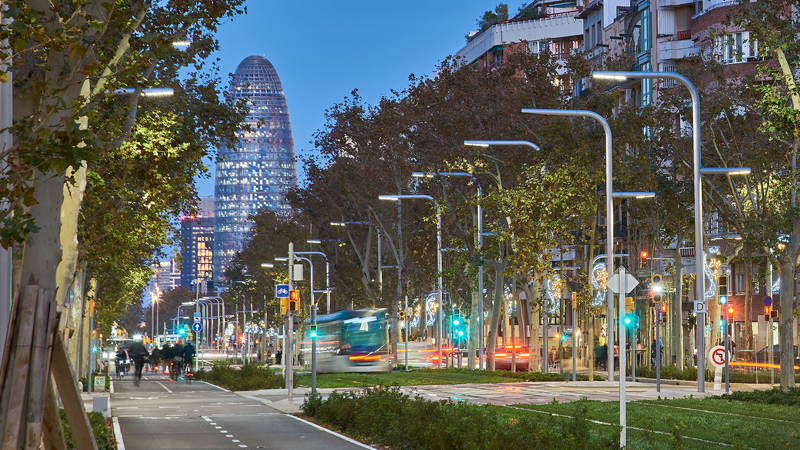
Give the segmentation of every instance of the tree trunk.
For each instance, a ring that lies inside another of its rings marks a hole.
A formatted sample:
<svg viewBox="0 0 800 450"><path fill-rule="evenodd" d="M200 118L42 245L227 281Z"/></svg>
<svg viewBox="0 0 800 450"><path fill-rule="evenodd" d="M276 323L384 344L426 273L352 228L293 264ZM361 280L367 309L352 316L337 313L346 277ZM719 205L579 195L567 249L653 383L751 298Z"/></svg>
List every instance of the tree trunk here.
<svg viewBox="0 0 800 450"><path fill-rule="evenodd" d="M744 275L745 283L745 298L743 315L744 319L744 349L754 351L749 355L754 355L756 350L753 344L753 333L751 319L753 299L752 296L752 269L753 265L752 260L745 261L745 271ZM767 286L766 295L770 295L771 286Z"/></svg>
<svg viewBox="0 0 800 450"><path fill-rule="evenodd" d="M780 384L783 392L795 387L794 354L793 341L794 304L794 271L796 259L794 252L790 252L789 257L779 259L781 283L780 292L779 335L780 361Z"/></svg>
<svg viewBox="0 0 800 450"><path fill-rule="evenodd" d="M676 365L679 370L683 370L685 365L684 352L684 336L682 322L683 273L684 273L684 266L679 249L680 245L678 243L672 257L675 271L675 295L671 306L672 316L672 329L673 353L676 358Z"/></svg>
<svg viewBox="0 0 800 450"><path fill-rule="evenodd" d="M476 351L478 343L478 332L482 332L482 330L478 330L478 314L482 314L482 311L478 311L478 305L479 295L477 285L476 283L473 287L471 294L471 304L469 320L468 345L468 356L467 360L469 369L473 371L476 367L475 361L476 357Z"/></svg>
<svg viewBox="0 0 800 450"><path fill-rule="evenodd" d="M504 267L504 263L492 262L495 269L495 286L489 330L489 335L486 343L487 361L487 368L491 371L495 370L495 351L497 344L497 335L500 319L503 295L504 278L503 273Z"/></svg>

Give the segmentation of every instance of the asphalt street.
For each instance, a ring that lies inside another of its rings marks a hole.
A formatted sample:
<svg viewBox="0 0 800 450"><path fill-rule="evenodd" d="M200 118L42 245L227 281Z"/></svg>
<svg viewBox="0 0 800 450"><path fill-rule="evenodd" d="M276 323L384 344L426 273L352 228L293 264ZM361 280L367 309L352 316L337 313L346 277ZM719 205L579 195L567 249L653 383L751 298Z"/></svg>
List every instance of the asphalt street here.
<svg viewBox="0 0 800 450"><path fill-rule="evenodd" d="M355 450L369 447L351 441L290 415L284 414L255 399L244 397L204 382L194 381L190 383L169 381L167 376L147 373L137 385L130 377L114 381L115 393L111 396L112 415L118 419L122 434L125 450L183 449L204 450L224 450L245 448L272 449L308 449Z"/></svg>

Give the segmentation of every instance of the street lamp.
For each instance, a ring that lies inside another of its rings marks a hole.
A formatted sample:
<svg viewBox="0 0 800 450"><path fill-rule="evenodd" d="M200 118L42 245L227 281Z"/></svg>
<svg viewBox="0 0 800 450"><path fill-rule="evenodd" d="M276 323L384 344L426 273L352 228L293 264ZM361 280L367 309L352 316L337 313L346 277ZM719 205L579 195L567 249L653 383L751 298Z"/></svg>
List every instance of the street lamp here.
<svg viewBox="0 0 800 450"><path fill-rule="evenodd" d="M530 114L581 117L588 117L594 119L600 123L604 129L606 153L605 157L606 175L606 194L607 242L606 255L613 255L614 224L613 217L613 182L612 133L608 122L601 116L593 111L581 110L532 109L523 108L521 112ZM609 326L609 338L607 344L607 354L608 381L614 382L613 357L613 326ZM613 324L613 295L609 289L607 293L607 318L609 325ZM606 262L606 269L609 276L613 275L613 257L607 257Z"/></svg>
<svg viewBox="0 0 800 450"><path fill-rule="evenodd" d="M478 288L479 292L478 303L478 322L480 330L479 335L479 368L484 369L483 354L484 345L483 310L483 302L484 298L483 283L483 263L479 267L479 283ZM537 151L541 150L537 145L531 142L522 140L465 140L463 145L470 146L484 147L497 146L525 146ZM479 198L478 209L478 248L482 250L483 238L483 223L481 199L482 197L482 188L478 184L478 194ZM544 369L546 372L546 359Z"/></svg>
<svg viewBox="0 0 800 450"><path fill-rule="evenodd" d="M411 177L424 178L431 178L435 176L458 177L470 177L476 183L477 187L478 202L477 207L477 246L479 251L482 251L483 239L483 221L482 198L482 188L473 175L466 172L413 172ZM484 339L483 335L484 325L483 317L484 299L484 294L483 281L484 277L483 268L483 261L478 267L478 283L477 287L478 293L477 319L478 339L478 350L479 370L484 370L483 353ZM465 141L465 145L477 145L484 146L484 144L476 144L479 142L499 142L497 141Z"/></svg>
<svg viewBox="0 0 800 450"><path fill-rule="evenodd" d="M437 332L437 341L438 367L441 367L441 363L443 355L442 352L443 304L442 267L442 234L441 209L439 203L432 197L428 195L414 194L406 194L404 195L379 195L379 200L398 201L405 199L419 199L432 201L435 206L437 214L437 263L438 285L438 298L437 319L438 323Z"/></svg>
<svg viewBox="0 0 800 450"><path fill-rule="evenodd" d="M271 263L261 263L261 267L264 268L272 268L275 266Z"/></svg>
<svg viewBox="0 0 800 450"><path fill-rule="evenodd" d="M705 302L704 270L703 246L703 229L701 173L736 175L749 173L749 169L736 169L728 172L704 169L701 166L701 128L699 111L700 107L699 94L692 82L682 75L672 72L595 71L592 78L601 79L621 80L630 79L669 79L679 82L688 89L692 100L693 158L693 169L695 228L695 261L697 273L697 301ZM705 365L704 344L704 326L697 326L698 366L697 364L698 392L704 392ZM706 320L697 320L698 325Z"/></svg>
<svg viewBox="0 0 800 450"><path fill-rule="evenodd" d="M330 275L330 266L328 258L326 254L322 252L318 251L312 251L298 252L294 252L295 255L300 254L310 255L314 254L323 256L325 258L326 266L326 291L314 291L312 283L311 291L313 296L313 292L320 293L326 292L327 297L327 314L330 314L331 300ZM319 243L321 242L318 240L313 240ZM307 242L311 243L312 240L308 240Z"/></svg>

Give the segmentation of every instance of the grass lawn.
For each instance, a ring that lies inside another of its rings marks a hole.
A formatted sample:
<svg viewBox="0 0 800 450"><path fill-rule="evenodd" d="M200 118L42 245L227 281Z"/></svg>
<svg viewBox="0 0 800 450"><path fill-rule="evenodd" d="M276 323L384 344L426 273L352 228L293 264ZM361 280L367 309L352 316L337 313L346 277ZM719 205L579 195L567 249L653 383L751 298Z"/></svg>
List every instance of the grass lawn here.
<svg viewBox="0 0 800 450"><path fill-rule="evenodd" d="M665 433L670 435L650 433L646 431L628 430L628 444L633 448L668 448L683 436L728 444L738 448L770 449L775 448L800 448L800 407L758 404L717 399L679 399L628 402L627 407L627 426ZM584 407L586 419L615 424L619 423L619 402L582 401L569 403L538 405L515 405L519 408L572 416ZM683 448L723 448L719 445L685 438L681 440Z"/></svg>

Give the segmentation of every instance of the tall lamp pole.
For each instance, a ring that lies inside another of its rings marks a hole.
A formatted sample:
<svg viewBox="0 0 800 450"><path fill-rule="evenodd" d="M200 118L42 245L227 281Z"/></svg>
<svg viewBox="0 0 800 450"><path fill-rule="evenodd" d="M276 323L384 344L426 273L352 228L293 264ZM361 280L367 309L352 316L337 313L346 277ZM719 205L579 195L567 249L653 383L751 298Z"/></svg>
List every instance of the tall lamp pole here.
<svg viewBox="0 0 800 450"><path fill-rule="evenodd" d="M437 332L437 343L438 365L440 369L443 355L442 350L443 307L442 265L442 233L441 210L439 203L432 197L428 195L414 194L407 194L403 195L380 195L379 200L399 201L403 199L420 199L432 201L434 203L437 213L437 264L438 286L438 298L437 319L438 323Z"/></svg>
<svg viewBox="0 0 800 450"><path fill-rule="evenodd" d="M483 283L483 263L479 267L479 275L478 288L479 292L478 301L478 308L479 314L478 323L480 328L479 337L479 367L482 371L484 367L484 332L483 309L484 294ZM483 147L496 146L525 146L537 151L541 149L532 142L520 140L465 140L463 145ZM478 183L478 194L479 198L478 209L478 248L482 249L483 240L484 232L483 234L482 197L482 188ZM544 366L546 372L546 355ZM493 348L496 343L492 343Z"/></svg>

